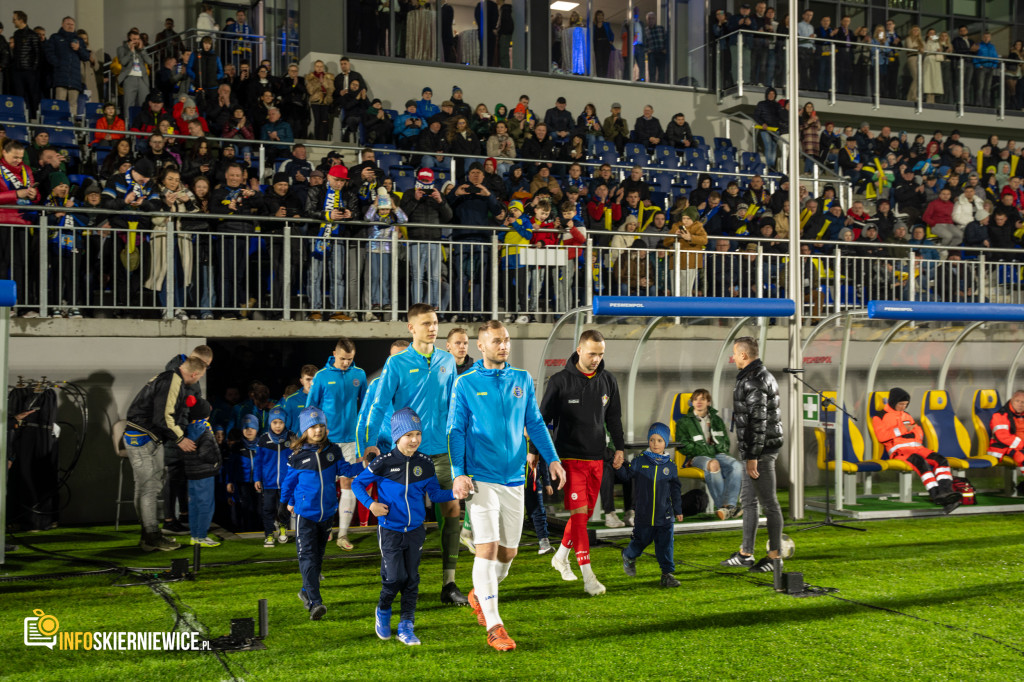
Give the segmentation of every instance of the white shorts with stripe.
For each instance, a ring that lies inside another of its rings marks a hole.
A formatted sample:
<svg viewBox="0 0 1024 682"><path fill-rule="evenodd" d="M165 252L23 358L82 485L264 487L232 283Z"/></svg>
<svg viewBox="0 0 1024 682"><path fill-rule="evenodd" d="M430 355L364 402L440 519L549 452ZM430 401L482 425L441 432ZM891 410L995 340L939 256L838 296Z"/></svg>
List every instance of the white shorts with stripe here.
<svg viewBox="0 0 1024 682"><path fill-rule="evenodd" d="M520 542L525 512L524 493L524 485L510 487L496 484L474 481L474 493L467 499L467 512L470 516L475 544L495 542L504 547L517 548Z"/></svg>

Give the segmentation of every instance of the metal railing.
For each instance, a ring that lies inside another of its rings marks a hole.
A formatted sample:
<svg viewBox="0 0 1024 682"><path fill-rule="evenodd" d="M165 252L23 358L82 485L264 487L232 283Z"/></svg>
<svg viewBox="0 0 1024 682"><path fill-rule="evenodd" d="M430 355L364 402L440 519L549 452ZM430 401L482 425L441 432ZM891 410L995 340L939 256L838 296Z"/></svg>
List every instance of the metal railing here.
<svg viewBox="0 0 1024 682"><path fill-rule="evenodd" d="M798 42L800 64L799 87L802 91L825 93L831 106L839 99L863 99L871 102L874 109L880 109L883 99L890 105L901 102L921 113L926 108L954 109L958 117L963 117L966 107L992 111L1003 121L1008 112L1019 112L1024 104L1024 98L1008 91L1007 76L1019 72L1021 61L999 57L982 57L885 45L874 42L841 42L815 37L801 37ZM717 44L717 89L720 96L732 87L740 97L751 87L774 87L783 98L787 84L785 78L775 83L774 73L764 76L769 50L761 44L770 39L778 40L776 50L783 54L788 48L788 35L743 30L722 37ZM940 85L931 87L934 92L925 92L926 73L928 82ZM725 69L726 53L731 64ZM901 83L908 81L906 91Z"/></svg>

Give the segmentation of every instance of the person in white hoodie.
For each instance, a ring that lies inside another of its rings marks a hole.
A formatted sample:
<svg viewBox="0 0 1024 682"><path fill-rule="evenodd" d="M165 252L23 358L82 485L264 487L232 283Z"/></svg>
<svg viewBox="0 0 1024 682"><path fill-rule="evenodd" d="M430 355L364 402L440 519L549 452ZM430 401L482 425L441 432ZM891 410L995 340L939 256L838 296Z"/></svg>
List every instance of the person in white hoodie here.
<svg viewBox="0 0 1024 682"><path fill-rule="evenodd" d="M200 38L207 36L212 36L213 32L218 32L220 28L213 15L213 10L211 4L203 3L201 7L201 11L196 20L196 35Z"/></svg>
<svg viewBox="0 0 1024 682"><path fill-rule="evenodd" d="M940 231L933 230L944 246L955 246L962 243L966 226L971 222L977 219L978 214L983 210L984 204L982 198L978 196L973 186L967 185L962 193L954 203L952 214L953 226L946 226Z"/></svg>

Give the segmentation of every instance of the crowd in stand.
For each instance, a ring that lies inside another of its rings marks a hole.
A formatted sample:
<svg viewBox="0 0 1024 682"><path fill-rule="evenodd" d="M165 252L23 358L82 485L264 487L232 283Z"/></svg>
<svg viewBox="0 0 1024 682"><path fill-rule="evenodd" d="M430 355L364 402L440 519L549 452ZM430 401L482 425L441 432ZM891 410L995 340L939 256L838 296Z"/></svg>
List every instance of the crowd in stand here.
<svg viewBox="0 0 1024 682"><path fill-rule="evenodd" d="M780 278L789 233L790 187L786 177L772 187L760 176L699 175L693 184L660 193L643 165L624 173L607 164L588 164L600 144L621 151L628 141L649 152L666 148L680 154L704 144L679 112L664 126L648 104L630 124L616 102L604 116L588 103L575 115L560 96L538 116L525 93L514 103L471 106L458 86L438 106L428 86L393 118L367 95L367 81L344 56L335 76L319 61L304 78L293 63L281 77L270 73L268 64L222 64L207 36L199 53L170 54L139 109L128 115L113 102L104 106L87 140L88 153L51 144L46 126L34 127L26 144L4 137L0 182L0 221L10 225L39 224L38 204L69 209L48 214L49 232L2 227L0 266L22 285L21 314L37 315L40 275L37 254L41 238L49 241L49 300L58 315L77 317L106 308L167 308L166 229L176 230L174 314L182 319L249 316L255 308L282 315L284 270L290 274L291 294L306 297L296 306L311 320L375 319L402 300L423 300L459 319L488 317L493 294L508 317L524 323L583 301L587 286L599 294L673 294L678 270L682 295L767 296ZM927 137L883 128L874 135L866 123L856 130L820 121L809 102L799 115L802 152L848 177L863 200L842 207L831 185L815 197L802 186L797 197L806 253L834 253L827 241L853 241L840 249L845 255L905 258L912 249L923 260L959 261L957 246L1020 247L1024 168L1016 145L993 136L978 151L968 149L956 130ZM365 148L352 166L331 151L314 167L296 136L329 134L335 97L342 99L342 130L378 147L393 141L406 181L378 165L376 152ZM903 297L910 274L889 263L887 274L861 268L843 273L863 289L862 298ZM285 264L282 249L267 246L283 233L284 223L258 217L293 218L292 235L302 238ZM786 120L771 88L754 114L759 123ZM811 292L829 269L817 262L803 279ZM970 298L975 293L969 276L943 297ZM779 257L758 263L728 252L758 251ZM402 240L400 272L392 272L392 237ZM491 231L499 230L500 263L491 264ZM557 246L556 260L538 260L535 249ZM134 29L118 52L138 53ZM260 170L254 148L265 141L267 167ZM490 267L500 267L498 292L491 291ZM484 161L457 158L450 178L451 154L468 154ZM392 278L400 279L399 300L392 301ZM998 253L994 259L1015 260L1016 253ZM763 237L759 245L734 237ZM596 247L587 263L587 241ZM124 86L125 98L140 89ZM766 143L766 162L775 161Z"/></svg>

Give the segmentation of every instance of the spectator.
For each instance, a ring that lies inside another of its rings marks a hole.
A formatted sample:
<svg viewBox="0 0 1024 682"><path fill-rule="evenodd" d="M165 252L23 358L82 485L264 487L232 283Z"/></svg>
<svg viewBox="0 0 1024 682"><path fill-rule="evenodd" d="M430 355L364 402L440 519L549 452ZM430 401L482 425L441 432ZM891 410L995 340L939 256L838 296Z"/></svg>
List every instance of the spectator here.
<svg viewBox="0 0 1024 682"><path fill-rule="evenodd" d="M463 90L458 86L453 86L451 97L451 99L453 106L453 115L462 115L468 118L471 118L471 111L469 106L463 99Z"/></svg>
<svg viewBox="0 0 1024 682"><path fill-rule="evenodd" d="M544 161L555 160L557 156L555 151L553 142L549 136L549 130L546 124L542 123L538 123L535 128L532 136L528 137L524 142L519 156L530 161L534 170L540 169L541 164L537 161Z"/></svg>
<svg viewBox="0 0 1024 682"><path fill-rule="evenodd" d="M462 229L454 232L452 236L452 273L453 295L452 306L455 311L468 311L471 318L480 315L489 300L485 293L491 283L485 276L490 270L490 231ZM497 198L483 183L485 175L482 165L475 161L469 167L465 183L458 185L450 196L449 203L458 224L465 226L484 226L491 223L490 217L497 215L500 209Z"/></svg>
<svg viewBox="0 0 1024 682"><path fill-rule="evenodd" d="M432 98L432 89L429 87L424 87L421 93L421 99L417 104L417 112L421 118L425 120L439 113L439 108L431 102Z"/></svg>
<svg viewBox="0 0 1024 682"><path fill-rule="evenodd" d="M612 143L616 148L620 155L623 151L625 143L630 139L630 134L626 122L621 116L621 104L616 102L611 105L610 114L604 121L602 125L602 135L605 141Z"/></svg>
<svg viewBox="0 0 1024 682"><path fill-rule="evenodd" d="M102 115L93 126L99 129L109 131L125 131L125 121L116 115L116 106L112 103L106 103L102 109ZM111 149L117 141L125 139L125 135L112 132L103 133L97 132L89 146Z"/></svg>
<svg viewBox="0 0 1024 682"><path fill-rule="evenodd" d="M999 66L998 53L995 47L991 42L991 32L986 30L982 35L982 41L978 44L976 53L977 57L973 59L974 73L973 77L974 87L974 104L984 108L992 108L992 87L994 73Z"/></svg>
<svg viewBox="0 0 1024 682"><path fill-rule="evenodd" d="M367 90L358 79L353 78L349 82L349 88L334 101L340 106L342 113L342 142L359 142L359 127L370 103L367 94Z"/></svg>
<svg viewBox="0 0 1024 682"><path fill-rule="evenodd" d="M219 31L220 27L214 19L212 5L208 3L202 3L200 7L200 12L196 20L197 35L201 37L210 37L212 32Z"/></svg>
<svg viewBox="0 0 1024 682"><path fill-rule="evenodd" d="M219 246L220 253L215 256L215 261L221 264L222 287L218 299L226 309L221 319L237 319L235 309L243 317L247 316L249 308L255 307L257 300L249 297L249 286L247 266L249 254L249 242L247 237L241 236L254 231L254 223L250 221L232 220L232 216L262 214L265 206L262 194L243 185L244 175L243 168L240 164L232 162L226 166L224 173L224 184L215 189L210 198L211 212L226 216L215 229L220 232L230 234L222 236Z"/></svg>
<svg viewBox="0 0 1024 682"><path fill-rule="evenodd" d="M566 99L561 96L557 98L555 107L548 109L545 114L544 118L544 122L548 128L549 133L555 141L561 142L566 140L573 130L574 123L572 115L566 108Z"/></svg>
<svg viewBox="0 0 1024 682"><path fill-rule="evenodd" d="M314 64L314 70L305 76L306 84L314 127L314 138L318 140L327 140L330 136L330 126L329 111L333 98L333 76L325 71L324 61L318 60Z"/></svg>
<svg viewBox="0 0 1024 682"><path fill-rule="evenodd" d="M963 193L959 196L954 204L952 214L953 224L952 228L936 234L943 245L952 246L960 245L962 243L966 226L976 219L978 212L984 209L982 197L977 196L973 186L969 185L964 188Z"/></svg>
<svg viewBox="0 0 1024 682"><path fill-rule="evenodd" d="M650 104L644 106L643 115L635 120L632 137L633 141L643 144L650 150L655 146L662 143L664 132L659 120L653 116L654 109Z"/></svg>
<svg viewBox="0 0 1024 682"><path fill-rule="evenodd" d="M12 93L25 99L28 115L34 117L39 104L40 94L39 67L45 59L39 37L27 24L27 14L22 11L14 11L13 16L14 30L11 40L11 63L9 87Z"/></svg>
<svg viewBox="0 0 1024 682"><path fill-rule="evenodd" d="M297 63L288 64L286 76L277 81L277 93L280 103L282 117L292 128L294 134L301 138L306 137L309 121L309 94L305 86L304 80L299 74L299 67Z"/></svg>
<svg viewBox="0 0 1024 682"><path fill-rule="evenodd" d="M43 44L44 54L53 68L53 84L55 88L55 99L68 101L73 115L78 112L77 103L79 94L85 89L81 71L81 62L87 62L91 54L87 46L75 33L75 19L69 16L62 20L61 30L51 35Z"/></svg>
<svg viewBox="0 0 1024 682"><path fill-rule="evenodd" d="M294 135L290 125L281 119L281 111L275 107L270 107L267 112L267 122L262 126L260 139L266 141L294 143ZM266 155L269 163L288 155L288 147L280 145L274 145L267 148Z"/></svg>
<svg viewBox="0 0 1024 682"><path fill-rule="evenodd" d="M665 139L664 143L671 145L679 149L689 148L695 144L691 129L683 113L678 113L673 116L672 120L668 125L665 131Z"/></svg>
<svg viewBox="0 0 1024 682"><path fill-rule="evenodd" d="M646 17L646 23L643 29L643 41L646 51L648 71L651 83L668 83L667 61L668 57L667 50L667 33L665 27L657 25L655 12L647 12Z"/></svg>
<svg viewBox="0 0 1024 682"><path fill-rule="evenodd" d="M408 216L409 223L420 223L439 227L408 227L409 248L409 299L426 303L439 310L441 302L441 232L440 225L450 222L453 216L452 208L434 185L434 172L425 168L418 171L415 187L403 195L400 209Z"/></svg>
<svg viewBox="0 0 1024 682"><path fill-rule="evenodd" d="M671 226L671 236L665 238L663 244L666 249L673 249L676 242L683 253L683 259L679 265L682 276L681 289L677 295L686 297L693 296L703 265L704 257L702 253L708 243L708 236L702 223L694 220L693 214L697 212L695 208L684 211L679 221Z"/></svg>
<svg viewBox="0 0 1024 682"><path fill-rule="evenodd" d="M771 168L775 168L777 149L776 136L780 134L785 125L784 122L785 112L776 99L776 92L774 88L768 88L765 92L764 99L756 105L753 116L765 154L765 163Z"/></svg>

